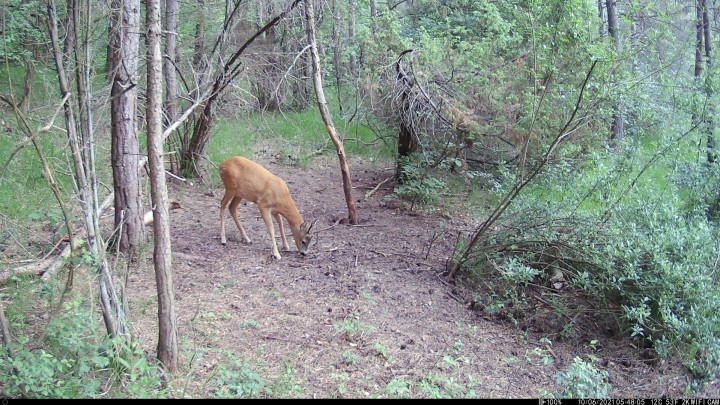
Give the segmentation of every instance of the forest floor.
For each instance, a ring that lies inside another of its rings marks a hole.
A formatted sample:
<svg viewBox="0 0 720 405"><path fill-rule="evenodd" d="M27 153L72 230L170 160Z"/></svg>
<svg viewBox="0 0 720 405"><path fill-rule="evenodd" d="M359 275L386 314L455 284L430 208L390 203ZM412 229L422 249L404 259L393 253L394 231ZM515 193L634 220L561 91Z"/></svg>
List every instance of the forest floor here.
<svg viewBox="0 0 720 405"><path fill-rule="evenodd" d="M185 184L170 184L170 197L183 207L170 213L178 327L183 365L189 365L188 374L174 381L190 398L218 395L207 390L210 381L224 375L220 365L245 363L248 371L258 374L275 395L306 398L390 396L430 397L438 394L503 398L534 398L559 391L554 375L567 369L577 355L587 361L589 353L599 359L595 367L609 372L610 396L617 398L685 397L691 377L677 359L644 359L627 337L617 338L591 323L576 323L570 338L561 340L559 331L546 325L522 326L472 307L472 292L461 284L446 281L445 266L460 231L472 230L482 219L465 216L461 206L431 214L418 214L384 199L392 193L392 180L385 183L365 201L365 194L393 174L393 167L357 158L350 162L359 225L352 226L337 220L348 215L337 160L319 157L308 170L276 163L275 156L259 155L255 160L286 181L296 204L306 221L319 219L309 254L302 257L289 236L291 251L283 251L278 237L282 260L272 259L268 232L254 204L240 204L239 215L253 243L246 245L226 212L227 246L220 244L219 202L225 190ZM150 258L145 265L131 274L126 289L133 320L133 332L149 357L153 356L157 339L156 291ZM720 397L720 382L714 381L691 397ZM445 232L436 238L442 220ZM545 305L539 296L537 306Z"/></svg>

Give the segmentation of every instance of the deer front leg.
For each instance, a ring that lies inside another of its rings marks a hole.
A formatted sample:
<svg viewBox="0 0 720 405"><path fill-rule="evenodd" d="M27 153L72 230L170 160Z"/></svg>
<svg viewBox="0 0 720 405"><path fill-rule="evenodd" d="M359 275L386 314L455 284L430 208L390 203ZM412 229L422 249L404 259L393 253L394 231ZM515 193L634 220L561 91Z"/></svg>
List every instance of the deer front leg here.
<svg viewBox="0 0 720 405"><path fill-rule="evenodd" d="M246 233L239 220L237 212L237 208L242 198L234 197L230 203L229 209L232 217L240 232L242 237L246 244L252 244L252 241ZM221 225L221 229L224 240L224 217Z"/></svg>
<svg viewBox="0 0 720 405"><path fill-rule="evenodd" d="M270 236L272 247L272 251L273 255L276 260L282 260L278 250L275 238L274 230L274 226L272 220L271 214L269 209L260 209L261 215L268 229Z"/></svg>
<svg viewBox="0 0 720 405"><path fill-rule="evenodd" d="M289 251L290 249L286 237L281 216L278 214L272 214L275 219L278 225L281 238L283 247L284 250Z"/></svg>

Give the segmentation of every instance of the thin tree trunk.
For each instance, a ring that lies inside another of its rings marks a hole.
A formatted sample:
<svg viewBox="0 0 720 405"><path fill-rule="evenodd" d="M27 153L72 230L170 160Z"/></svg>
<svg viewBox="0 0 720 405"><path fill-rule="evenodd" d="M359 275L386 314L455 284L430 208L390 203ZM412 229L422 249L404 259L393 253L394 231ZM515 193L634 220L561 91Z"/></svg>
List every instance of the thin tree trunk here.
<svg viewBox="0 0 720 405"><path fill-rule="evenodd" d="M620 51L620 45L619 28L616 5L616 0L606 0L607 13L608 17L608 32L613 39L616 51ZM624 122L623 115L624 105L621 99L619 100L614 108L613 117L613 123L610 138L620 140L624 139Z"/></svg>
<svg viewBox="0 0 720 405"><path fill-rule="evenodd" d="M74 107L69 102L64 104L66 131L73 159L78 198L83 211L86 231L86 236L90 252L94 257L98 266L100 298L103 317L109 335L130 338L125 309L118 297L105 255L104 244L98 230L99 212L97 197L97 180L95 176L93 139L92 132L87 132L91 127L90 123L82 120L90 120L89 111L81 115L81 122L77 123L75 108L83 110L83 107ZM57 13L54 0L48 0L48 22L61 96L65 98L70 96L66 66L59 45L57 22ZM82 66L82 60L86 60L89 49L81 49L88 46L87 39L79 46L79 29L73 28L67 36L65 44L66 50L74 49L74 61L76 66ZM78 27L80 14L74 0L68 0L68 26ZM83 80L78 85L79 100L83 100L80 106L87 107L89 89L82 86L90 80ZM89 78L89 66L79 76ZM89 7L85 16L86 28L90 20ZM84 129L82 138L78 136L78 127Z"/></svg>
<svg viewBox="0 0 720 405"><path fill-rule="evenodd" d="M176 119L178 108L177 102L178 94L178 80L176 67L177 57L177 50L178 8L178 0L164 0L165 4L165 39L164 72L166 93L165 94L165 111L167 123L171 123Z"/></svg>
<svg viewBox="0 0 720 405"><path fill-rule="evenodd" d="M178 23L178 13L179 11L178 0L164 0L165 8L165 18L164 22L165 38L164 72L165 84L166 89L164 110L165 110L166 127L174 122L178 113L178 72L176 67L179 61L177 53ZM178 173L178 158L171 155L169 164L171 173ZM175 147L170 146L171 150Z"/></svg>
<svg viewBox="0 0 720 405"><path fill-rule="evenodd" d="M146 112L148 133L148 160L150 171L151 193L153 210L154 248L153 257L158 298L158 320L159 332L157 354L158 359L172 374L178 367L178 334L176 320L172 271L171 248L169 220L169 207L163 159L162 122L162 73L160 0L146 0L147 48L147 108Z"/></svg>
<svg viewBox="0 0 720 405"><path fill-rule="evenodd" d="M605 23L603 14L604 12L603 1L605 0L597 0L598 10L598 16L601 22L598 29L600 38L604 38L605 33L604 26Z"/></svg>
<svg viewBox="0 0 720 405"><path fill-rule="evenodd" d="M204 57L204 40L206 24L206 14L207 12L204 0L198 0L199 8L195 30L194 48L193 59L193 67L200 72L204 70L206 61Z"/></svg>
<svg viewBox="0 0 720 405"><path fill-rule="evenodd" d="M694 76L698 82L702 72L702 65L703 41L704 35L702 9L704 0L696 0L696 40L695 55Z"/></svg>
<svg viewBox="0 0 720 405"><path fill-rule="evenodd" d="M703 84L703 66L709 71L705 76L709 75L711 70L711 51L709 21L705 0L696 0L696 41L695 54L694 75L696 86L698 92L704 93L705 99L704 107L696 106L693 112L692 121L695 126L699 119L703 121L699 126L706 139L707 159L708 163L714 163L716 159L715 142L713 131L713 125L712 116L714 109L710 100L712 93L710 86ZM703 55L705 58L705 63L703 64Z"/></svg>
<svg viewBox="0 0 720 405"><path fill-rule="evenodd" d="M140 4L140 0L122 0L121 9L113 10L121 15L110 19L121 24L111 31L112 35L107 46L116 46L120 47L117 65L111 67L114 73L111 77L111 158L115 199L114 204L114 217L115 229L119 230L116 240L120 251L134 258L138 250L146 241L142 217L143 213L141 194L140 177L138 172L139 144L137 129L137 99Z"/></svg>
<svg viewBox="0 0 720 405"><path fill-rule="evenodd" d="M338 8L338 0L332 0L332 6L331 10L332 16L332 29L331 38L332 42L333 62L335 72L337 95L339 110L341 115L343 110L341 94L343 78L341 56L341 41L339 33L340 29L341 21Z"/></svg>
<svg viewBox="0 0 720 405"><path fill-rule="evenodd" d="M121 11L122 5L122 0L110 0L110 21L108 29L108 43L105 67L105 77L109 84L110 83L115 73L115 69L118 65L118 62L120 58L120 42L121 36L117 31L121 30L121 19L122 15Z"/></svg>
<svg viewBox="0 0 720 405"><path fill-rule="evenodd" d="M350 16L350 21L348 27L348 41L350 45L351 50L349 57L349 68L350 74L353 78L357 78L357 69L354 51L355 51L355 46L354 42L356 21L356 9L357 7L356 0L349 0Z"/></svg>
<svg viewBox="0 0 720 405"><path fill-rule="evenodd" d="M322 84L321 72L315 34L315 20L313 6L313 0L305 0L306 33L310 44L313 68L313 80L319 109L329 135L337 150L343 182L343 185L350 223L354 225L358 223L356 211L353 200L352 193L352 185L349 167L344 150L343 144L338 135L332 120L326 101Z"/></svg>
<svg viewBox="0 0 720 405"><path fill-rule="evenodd" d="M708 106L705 120L704 129L706 131L707 143L707 159L709 163L715 163L717 156L714 134L714 123L713 119L714 113L714 103L711 101L707 103ZM709 76L712 71L711 46L711 43L709 15L706 0L701 0L702 6L702 19L706 68ZM712 86L703 86L706 90L706 94L707 100L712 100L714 95Z"/></svg>
<svg viewBox="0 0 720 405"><path fill-rule="evenodd" d="M22 111L26 110L28 104L31 97L33 80L34 76L34 71L33 66L31 61L28 57L25 62L26 66L25 76L23 81L24 87L23 95L18 103L18 108Z"/></svg>

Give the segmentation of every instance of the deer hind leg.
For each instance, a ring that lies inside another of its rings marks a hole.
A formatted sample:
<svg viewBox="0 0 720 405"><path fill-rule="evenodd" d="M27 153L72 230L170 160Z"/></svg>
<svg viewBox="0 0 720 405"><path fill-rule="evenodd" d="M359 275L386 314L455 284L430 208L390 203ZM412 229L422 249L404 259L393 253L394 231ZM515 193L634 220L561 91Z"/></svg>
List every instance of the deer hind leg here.
<svg viewBox="0 0 720 405"><path fill-rule="evenodd" d="M279 214L273 214L273 216L278 225L281 238L283 247L283 249L287 251L291 249L290 248L287 241L286 236L283 225L282 219Z"/></svg>
<svg viewBox="0 0 720 405"><path fill-rule="evenodd" d="M264 209L260 208L260 212L263 219L268 229L270 236L272 247L272 252L275 259L280 260L281 258L277 246L275 238L274 230L274 226L272 220L271 214L269 209Z"/></svg>
<svg viewBox="0 0 720 405"><path fill-rule="evenodd" d="M232 193L226 192L222 200L221 199L220 212L221 237L221 244L226 246L225 220L224 222L225 218L224 212L226 207L232 196Z"/></svg>
<svg viewBox="0 0 720 405"><path fill-rule="evenodd" d="M229 209L232 217L240 232L245 243L250 244L252 243L251 239L249 238L241 224L237 212L237 208L242 199L238 197L234 197L230 203Z"/></svg>

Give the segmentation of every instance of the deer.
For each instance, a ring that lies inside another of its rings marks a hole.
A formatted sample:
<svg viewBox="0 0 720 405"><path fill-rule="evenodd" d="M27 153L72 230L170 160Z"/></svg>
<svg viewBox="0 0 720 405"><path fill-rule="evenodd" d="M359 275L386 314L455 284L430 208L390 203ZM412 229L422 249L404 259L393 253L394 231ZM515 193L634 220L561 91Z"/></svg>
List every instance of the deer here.
<svg viewBox="0 0 720 405"><path fill-rule="evenodd" d="M283 227L281 216L287 220L298 251L305 257L312 237L311 231L317 220L310 224L304 221L295 204L284 181L260 165L244 157L236 156L228 159L219 165L219 174L225 188L225 193L220 205L221 244L226 246L225 223L224 210L228 204L230 213L245 243L252 244L238 217L237 208L241 201L245 200L256 204L269 232L272 245L272 255L277 260L282 260L276 242L272 218L277 222L284 250L290 250Z"/></svg>

